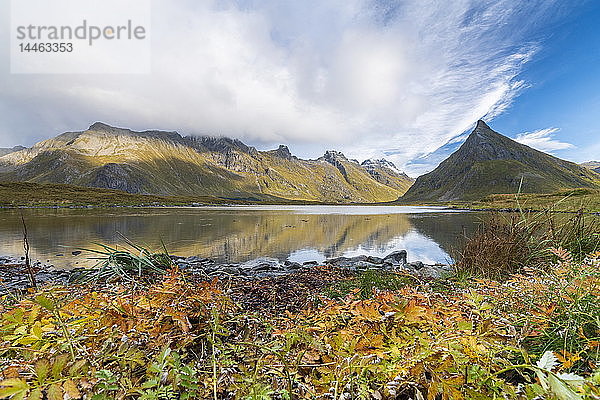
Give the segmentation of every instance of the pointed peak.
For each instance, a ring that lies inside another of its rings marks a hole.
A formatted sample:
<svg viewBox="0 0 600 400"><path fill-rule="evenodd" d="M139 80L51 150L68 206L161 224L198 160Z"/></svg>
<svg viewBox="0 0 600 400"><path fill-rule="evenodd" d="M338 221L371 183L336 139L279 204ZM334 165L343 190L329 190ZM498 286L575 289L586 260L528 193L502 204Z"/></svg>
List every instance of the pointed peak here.
<svg viewBox="0 0 600 400"><path fill-rule="evenodd" d="M100 131L114 129L114 128L107 124L100 122L95 122L87 129L90 131Z"/></svg>
<svg viewBox="0 0 600 400"><path fill-rule="evenodd" d="M341 152L340 151L332 150L327 150L324 155L323 157L327 160L329 159L333 159L340 158L344 160L347 160L346 156Z"/></svg>
<svg viewBox="0 0 600 400"><path fill-rule="evenodd" d="M472 143L473 141L477 142L500 136L503 136L496 132L491 128L482 120L478 120L476 125L472 132L468 135L467 142Z"/></svg>
<svg viewBox="0 0 600 400"><path fill-rule="evenodd" d="M491 129L484 121L480 119L479 121L478 119L475 129L479 129L483 128L487 129Z"/></svg>
<svg viewBox="0 0 600 400"><path fill-rule="evenodd" d="M269 151L273 154L281 158L287 159L291 159L293 156L290 151L288 147L284 145L279 145L278 149Z"/></svg>

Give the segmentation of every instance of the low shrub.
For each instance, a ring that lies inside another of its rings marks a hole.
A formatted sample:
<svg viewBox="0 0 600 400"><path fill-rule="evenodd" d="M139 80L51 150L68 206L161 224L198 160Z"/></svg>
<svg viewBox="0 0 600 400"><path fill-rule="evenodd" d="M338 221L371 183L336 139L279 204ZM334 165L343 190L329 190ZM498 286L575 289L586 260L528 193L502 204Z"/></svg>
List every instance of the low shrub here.
<svg viewBox="0 0 600 400"><path fill-rule="evenodd" d="M460 290L438 292L431 285L399 282L395 288L374 290L363 300L356 288L343 297L331 298L326 293L314 293L319 300L297 312L286 312L274 317L241 308L231 300L235 293L227 293L220 281L196 282L174 270L160 281L136 288L111 286L77 286L49 288L33 292L20 299L3 299L0 303L0 399L154 399L466 399L596 399L600 397L600 273L600 254L594 254L578 264L567 250L556 249L551 253L560 263L540 269L528 269L503 281L479 280ZM244 290L243 282L228 289ZM371 276L369 282L381 281Z"/></svg>
<svg viewBox="0 0 600 400"><path fill-rule="evenodd" d="M598 217L579 212L574 214L558 214L546 211L544 212L497 213L488 214L481 222L476 232L465 241L464 245L457 253L456 269L458 274L477 277L502 279L521 271L523 267L540 267L549 265L558 260L549 249L554 248L562 248L569 251L574 260L579 262L583 260L587 254L600 250L600 227Z"/></svg>

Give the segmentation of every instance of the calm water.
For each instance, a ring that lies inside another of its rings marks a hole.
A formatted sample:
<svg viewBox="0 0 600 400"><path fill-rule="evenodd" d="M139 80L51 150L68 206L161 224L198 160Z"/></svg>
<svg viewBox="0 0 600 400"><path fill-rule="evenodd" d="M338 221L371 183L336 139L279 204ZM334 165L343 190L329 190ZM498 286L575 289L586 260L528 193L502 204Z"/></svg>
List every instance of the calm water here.
<svg viewBox="0 0 600 400"><path fill-rule="evenodd" d="M452 211L436 208L389 206L238 206L228 207L126 209L41 209L23 210L28 227L32 258L67 268L75 266L90 266L94 262L87 259L90 255L73 256L70 252L83 248L97 248L96 243L123 246L121 234L137 243L159 250L163 241L170 253L185 256L198 255L222 261L241 262L263 256L301 262L313 260L318 261L337 256L352 256L362 254L381 256L396 250L407 249L409 261L419 260L430 263L450 261L452 250L458 246L464 233L472 231L480 218L478 213ZM0 255L22 255L22 227L19 210L0 210Z"/></svg>

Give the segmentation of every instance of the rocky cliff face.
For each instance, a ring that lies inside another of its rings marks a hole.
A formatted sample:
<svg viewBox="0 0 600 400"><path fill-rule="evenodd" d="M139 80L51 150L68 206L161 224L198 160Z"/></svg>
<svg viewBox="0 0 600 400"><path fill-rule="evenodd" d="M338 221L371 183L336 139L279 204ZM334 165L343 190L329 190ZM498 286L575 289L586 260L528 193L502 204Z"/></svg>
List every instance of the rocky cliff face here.
<svg viewBox="0 0 600 400"><path fill-rule="evenodd" d="M333 150L329 150L320 158L317 160L326 162L332 165L337 169L347 182L349 182L348 172L345 166L349 161L343 153Z"/></svg>
<svg viewBox="0 0 600 400"><path fill-rule="evenodd" d="M88 130L80 132L68 132L36 144L32 148L15 151L0 157L0 180L27 181L43 183L68 183L83 186L118 189L133 193L172 195L211 195L230 198L279 198L314 201L341 202L368 202L391 201L404 193L412 181L403 174L386 170L386 179L374 179L374 167L365 168L336 151L328 152L318 160L303 160L293 156L286 146L270 151L260 151L237 140L219 137L185 137L175 132L149 131L137 132L96 122Z"/></svg>
<svg viewBox="0 0 600 400"><path fill-rule="evenodd" d="M381 183L390 186L395 186L400 190L407 190L414 181L414 180L401 171L390 161L383 159L369 159L362 162L361 165L369 174L372 178ZM401 180L397 178L401 176Z"/></svg>
<svg viewBox="0 0 600 400"><path fill-rule="evenodd" d="M433 171L418 178L415 183L402 198L403 201L442 201L478 199L490 194L503 193L517 193L519 190L524 193L547 193L566 188L597 187L600 176L573 163L552 156L516 142L494 131L484 121L478 121L475 128L460 148L443 162Z"/></svg>

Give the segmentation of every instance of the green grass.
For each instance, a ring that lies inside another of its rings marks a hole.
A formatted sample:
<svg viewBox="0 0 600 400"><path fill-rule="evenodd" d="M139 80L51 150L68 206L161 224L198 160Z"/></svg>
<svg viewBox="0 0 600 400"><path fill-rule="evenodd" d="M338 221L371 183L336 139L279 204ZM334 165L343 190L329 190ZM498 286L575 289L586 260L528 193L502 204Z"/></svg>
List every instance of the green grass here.
<svg viewBox="0 0 600 400"><path fill-rule="evenodd" d="M0 207L82 207L89 206L100 207L123 206L188 206L196 204L206 205L227 204L297 204L311 203L282 199L270 196L266 196L262 198L254 198L248 197L242 198L207 196L166 196L133 194L118 190L92 188L63 184L43 184L27 182L0 182Z"/></svg>
<svg viewBox="0 0 600 400"><path fill-rule="evenodd" d="M478 201L466 202L458 202L451 204L453 205L475 209L488 209L519 208L533 210L544 210L572 212L576 212L580 210L591 212L600 212L600 190L584 188L564 190L548 194L522 194L518 195L512 194L497 194L487 196Z"/></svg>
<svg viewBox="0 0 600 400"><path fill-rule="evenodd" d="M416 279L408 275L390 271L378 270L367 270L359 273L350 279L337 282L333 284L326 289L325 294L331 298L341 298L355 292L360 299L367 299L373 296L375 290L398 290L409 285L415 285Z"/></svg>
<svg viewBox="0 0 600 400"><path fill-rule="evenodd" d="M443 206L454 208L477 210L525 210L559 212L568 212L572 213L581 211L585 212L600 213L600 190L587 188L578 188L576 189L565 189L551 193L493 194L481 197L480 199L468 201L449 201L445 202L425 201L405 201L401 199L397 201L386 203L392 205L431 206Z"/></svg>
<svg viewBox="0 0 600 400"><path fill-rule="evenodd" d="M195 197L187 196L163 196L131 194L120 190L89 188L63 184L43 184L24 182L0 182L0 206L6 207L41 206L105 206L121 205L125 206L144 205L190 205L195 202L206 204L230 203L231 201L214 197L204 196Z"/></svg>
<svg viewBox="0 0 600 400"><path fill-rule="evenodd" d="M539 268L556 263L556 252L560 249L569 253L572 260L579 263L584 261L587 255L594 254L600 250L600 227L598 219L594 216L581 212L574 214L561 214L546 212L522 212L520 213L491 213L484 219L476 232L470 236L455 258L457 259L456 270L461 275L469 275L480 278L502 279L519 272L526 267Z"/></svg>

